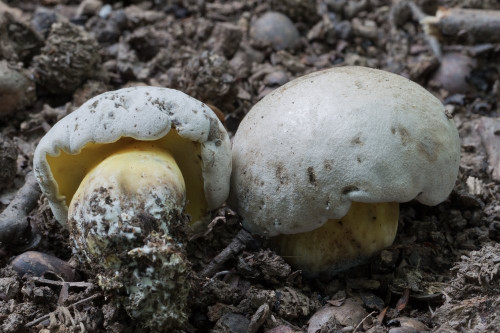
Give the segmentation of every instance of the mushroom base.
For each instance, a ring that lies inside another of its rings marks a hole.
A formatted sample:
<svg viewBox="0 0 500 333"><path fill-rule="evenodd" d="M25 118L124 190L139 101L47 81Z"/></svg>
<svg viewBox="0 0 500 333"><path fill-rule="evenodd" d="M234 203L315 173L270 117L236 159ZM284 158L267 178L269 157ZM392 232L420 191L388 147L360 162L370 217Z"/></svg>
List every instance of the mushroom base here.
<svg viewBox="0 0 500 333"><path fill-rule="evenodd" d="M178 167L171 155L150 145L143 144L132 149L128 149L118 152L107 158L88 173L73 197L69 209L68 223L73 251L82 262L87 264L87 273L97 278L99 286L124 307L131 317L141 322L143 326L155 331L182 326L187 318L190 267L185 254L185 245L187 241L185 230L188 224L188 220L183 213L186 201L184 180Z"/></svg>
<svg viewBox="0 0 500 333"><path fill-rule="evenodd" d="M353 202L347 214L341 219L328 220L322 227L309 232L290 235L282 235L272 238L271 241L283 258L294 267L303 271L305 276L316 276L321 273L332 275L361 263L375 253L391 245L396 235L399 215L399 203L363 203Z"/></svg>

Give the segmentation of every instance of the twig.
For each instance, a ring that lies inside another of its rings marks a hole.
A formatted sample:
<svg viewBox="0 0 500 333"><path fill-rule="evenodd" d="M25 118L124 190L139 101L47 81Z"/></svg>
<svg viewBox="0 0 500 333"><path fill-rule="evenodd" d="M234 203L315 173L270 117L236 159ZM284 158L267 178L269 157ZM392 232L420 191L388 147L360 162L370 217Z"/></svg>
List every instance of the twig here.
<svg viewBox="0 0 500 333"><path fill-rule="evenodd" d="M70 287L88 288L93 286L93 284L88 282L70 282L53 280L37 277L29 277L29 279L38 282L47 284L52 285L62 286L66 284Z"/></svg>
<svg viewBox="0 0 500 333"><path fill-rule="evenodd" d="M51 315L55 314L59 310L55 310L26 324L25 327L27 328L35 325L45 320L46 319L50 318ZM68 306L74 308L79 305L86 302L90 301L96 298L102 296L99 294L95 294L86 298L76 302Z"/></svg>
<svg viewBox="0 0 500 333"><path fill-rule="evenodd" d="M356 333L358 329L367 318L376 313L374 312L376 311L374 311L370 313L361 320L360 322L355 328L353 332L354 333Z"/></svg>
<svg viewBox="0 0 500 333"><path fill-rule="evenodd" d="M487 43L485 42L493 43L500 42L500 34L498 33L500 29L500 10L494 10L470 9L455 8L451 9L447 8L441 8L437 11L435 16L428 16L420 21L428 30L432 34L437 35L447 40L458 40L470 44Z"/></svg>
<svg viewBox="0 0 500 333"><path fill-rule="evenodd" d="M11 203L0 214L0 243L4 245L17 245L29 230L29 226L28 215L30 211L34 209L40 196L41 192L33 172L29 172L26 176L25 184L19 189Z"/></svg>
<svg viewBox="0 0 500 333"><path fill-rule="evenodd" d="M241 229L228 246L217 255L200 273L200 277L211 277L219 270L220 266L247 246L253 239L253 237L250 233L243 229Z"/></svg>
<svg viewBox="0 0 500 333"><path fill-rule="evenodd" d="M226 270L225 271L221 271L216 273L212 276L212 279L217 279L219 277L229 275L227 274L231 273L230 271Z"/></svg>
<svg viewBox="0 0 500 333"><path fill-rule="evenodd" d="M412 1L409 1L408 4L409 7L415 20L417 20L424 29L425 39L432 52L437 59L441 61L442 57L442 53L440 44L437 38L426 28L427 26L425 23L429 16L425 15L421 9Z"/></svg>

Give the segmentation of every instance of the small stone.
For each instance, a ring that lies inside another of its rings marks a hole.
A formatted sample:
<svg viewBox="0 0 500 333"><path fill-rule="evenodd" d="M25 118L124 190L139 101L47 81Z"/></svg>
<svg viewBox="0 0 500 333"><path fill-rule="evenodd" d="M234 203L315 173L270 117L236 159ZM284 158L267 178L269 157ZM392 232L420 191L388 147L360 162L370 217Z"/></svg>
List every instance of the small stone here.
<svg viewBox="0 0 500 333"><path fill-rule="evenodd" d="M236 78L240 79L244 79L250 76L251 72L252 64L253 63L247 53L243 51L237 51L236 53L230 61L230 65L233 70L235 73Z"/></svg>
<svg viewBox="0 0 500 333"><path fill-rule="evenodd" d="M350 22L346 20L344 20L335 25L335 29L336 35L339 38L343 40L349 40L352 35L352 26Z"/></svg>
<svg viewBox="0 0 500 333"><path fill-rule="evenodd" d="M31 23L33 28L39 33L45 37L47 36L53 23L57 22L60 18L59 17L54 10L44 7L38 6L35 11L32 18Z"/></svg>
<svg viewBox="0 0 500 333"><path fill-rule="evenodd" d="M106 18L112 13L113 9L111 5L110 4L106 4L100 9L98 14L99 16L100 17L105 19Z"/></svg>
<svg viewBox="0 0 500 333"><path fill-rule="evenodd" d="M267 12L256 20L252 25L250 34L258 46L271 46L274 50L295 49L300 45L300 36L297 29L289 18L283 14L276 12Z"/></svg>
<svg viewBox="0 0 500 333"><path fill-rule="evenodd" d="M275 71L268 74L264 77L264 83L268 86L279 86L283 85L289 81L289 77L286 72L282 71Z"/></svg>
<svg viewBox="0 0 500 333"><path fill-rule="evenodd" d="M361 298L366 307L370 309L382 311L385 306L385 304L383 300L379 297L372 293L368 292L361 292L360 295Z"/></svg>
<svg viewBox="0 0 500 333"><path fill-rule="evenodd" d="M76 274L74 269L66 262L54 256L45 253L34 251L27 251L22 254L17 256L10 264L12 267L20 276L29 275L37 277L42 277L47 273L53 273L61 277L66 281L76 281Z"/></svg>
<svg viewBox="0 0 500 333"><path fill-rule="evenodd" d="M377 39L378 35L378 29L375 21L369 20L361 20L355 17L352 21L352 27L355 34L356 35L365 38L374 40Z"/></svg>
<svg viewBox="0 0 500 333"><path fill-rule="evenodd" d="M93 16L97 14L101 9L103 5L102 1L98 0L85 0L80 3L80 4L77 10L76 17L87 16Z"/></svg>
<svg viewBox="0 0 500 333"><path fill-rule="evenodd" d="M448 53L443 56L439 67L431 79L431 84L444 89L448 91L450 94L465 93L470 90L470 87L466 80L470 75L472 69L476 64L474 59L466 55L454 52L456 53Z"/></svg>
<svg viewBox="0 0 500 333"><path fill-rule="evenodd" d="M127 18L123 10L117 10L111 12L105 19L100 16L93 16L87 21L86 28L97 40L99 43L110 44L118 41L121 34L122 29L126 28L127 24Z"/></svg>

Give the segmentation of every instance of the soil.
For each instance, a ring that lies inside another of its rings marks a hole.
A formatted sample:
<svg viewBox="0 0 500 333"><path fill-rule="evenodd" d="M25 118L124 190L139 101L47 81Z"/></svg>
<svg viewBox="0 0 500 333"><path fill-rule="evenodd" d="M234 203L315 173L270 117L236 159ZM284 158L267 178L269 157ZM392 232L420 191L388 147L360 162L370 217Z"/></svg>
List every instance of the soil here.
<svg viewBox="0 0 500 333"><path fill-rule="evenodd" d="M458 127L462 145L459 177L448 200L432 208L413 202L402 204L397 238L393 245L364 264L333 277L306 278L267 246L266 240L254 237L237 246L205 277L200 274L241 230L240 218L226 206L214 212L208 231L193 236L186 251L194 272L188 322L178 332L500 332L500 44L489 43L475 44L469 39L436 39L428 35L413 15L408 1L370 0L273 0L269 1L247 0L191 0L113 1L30 0L0 2L0 211L9 205L32 167L32 156L38 141L55 122L101 92L137 85L152 85L179 89L222 111L225 125L232 136L251 106L282 84L307 73L336 66L359 65L389 70L420 83L442 101ZM145 329L130 317L116 301L98 287L97 282L72 253L68 233L54 219L46 199L41 195L35 208L28 215L32 235L23 242L5 242L0 249L0 332L141 332ZM477 8L499 12L499 1L449 0L411 2L428 15L433 15L439 5L451 8ZM270 10L282 13L277 20L257 20ZM49 255L24 254L29 250Z"/></svg>

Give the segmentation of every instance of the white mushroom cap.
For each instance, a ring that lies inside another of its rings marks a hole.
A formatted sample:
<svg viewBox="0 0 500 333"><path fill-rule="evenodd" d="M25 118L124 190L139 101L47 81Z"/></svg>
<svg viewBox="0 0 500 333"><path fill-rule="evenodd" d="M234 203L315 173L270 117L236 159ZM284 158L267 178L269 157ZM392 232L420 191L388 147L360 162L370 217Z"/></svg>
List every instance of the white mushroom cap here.
<svg viewBox="0 0 500 333"><path fill-rule="evenodd" d="M459 166L460 144L457 130L453 122L447 115L440 101L419 85L400 76L379 70L357 67L343 67L316 72L294 80L276 90L254 106L240 124L233 143L233 172L231 186L230 202L243 218L245 227L253 232L269 236L306 232L318 228L329 219L338 219L345 215L353 202L375 203L380 202L406 202L414 199L426 205L435 205L445 200L454 186Z"/></svg>
<svg viewBox="0 0 500 333"><path fill-rule="evenodd" d="M201 102L179 91L156 87L133 87L105 93L90 99L78 109L61 120L42 138L35 152L34 161L34 170L42 190L47 197L56 219L66 226L68 210L68 198L60 194L59 186L46 156L60 156L61 152L78 155L84 148L97 144L113 143L124 138L149 141L163 139L172 128L182 138L199 144L204 192L207 209L214 209L224 202L228 194L231 169L230 141L224 128L211 109ZM175 158L185 153L181 151L173 152Z"/></svg>

